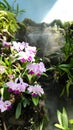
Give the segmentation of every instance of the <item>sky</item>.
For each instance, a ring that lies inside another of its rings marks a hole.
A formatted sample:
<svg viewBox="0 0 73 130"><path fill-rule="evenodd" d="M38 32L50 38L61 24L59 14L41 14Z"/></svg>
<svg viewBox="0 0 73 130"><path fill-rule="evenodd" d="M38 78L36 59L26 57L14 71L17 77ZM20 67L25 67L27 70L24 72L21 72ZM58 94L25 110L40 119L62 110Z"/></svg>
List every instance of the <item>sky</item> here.
<svg viewBox="0 0 73 130"><path fill-rule="evenodd" d="M43 22L48 22L46 23L53 21L55 19L59 19L63 21L61 22L68 21L72 21L73 19L73 0L58 0L54 5L53 7L47 14L42 21Z"/></svg>

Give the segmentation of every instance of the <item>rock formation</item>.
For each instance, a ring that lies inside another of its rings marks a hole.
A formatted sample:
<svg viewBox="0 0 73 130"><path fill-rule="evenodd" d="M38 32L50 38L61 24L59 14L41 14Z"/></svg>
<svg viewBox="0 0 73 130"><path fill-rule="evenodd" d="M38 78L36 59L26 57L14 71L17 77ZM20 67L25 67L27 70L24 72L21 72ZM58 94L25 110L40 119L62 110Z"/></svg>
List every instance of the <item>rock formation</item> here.
<svg viewBox="0 0 73 130"><path fill-rule="evenodd" d="M60 49L63 45L64 43L63 30L55 24L54 26L51 26L51 23L50 25L45 23L41 23L39 24L32 22L34 21L28 20L24 20L23 24L24 23L26 25L26 31L24 31L23 30L25 30L25 27L23 28L24 29L17 33L16 38L20 41L24 41L29 43L30 45L35 46L37 47L39 51L38 52L38 56L41 57L45 57L46 55L46 57L50 55L60 51ZM22 32L25 32L22 34L21 32ZM25 22L26 21L28 22Z"/></svg>

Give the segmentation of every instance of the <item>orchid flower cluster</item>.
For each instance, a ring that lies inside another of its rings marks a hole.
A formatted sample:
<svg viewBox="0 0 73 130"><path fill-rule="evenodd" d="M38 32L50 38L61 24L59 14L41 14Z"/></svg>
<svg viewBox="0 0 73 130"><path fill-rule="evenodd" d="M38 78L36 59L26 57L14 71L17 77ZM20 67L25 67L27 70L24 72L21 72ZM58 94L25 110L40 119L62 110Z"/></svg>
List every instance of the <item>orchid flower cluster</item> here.
<svg viewBox="0 0 73 130"><path fill-rule="evenodd" d="M2 113L8 110L14 109L13 108L14 104L18 104L16 106L16 118L20 118L19 117L21 114L21 108L24 107L31 105L32 102L34 106L37 106L39 104L39 100L43 97L44 93L44 91L40 84L38 82L38 78L39 80L40 76L44 74L45 76L46 69L44 64L41 60L37 59L36 55L37 53L37 48L34 46L30 46L29 43L23 42L18 42L14 41L10 42L3 41L0 45L0 80L0 112Z"/></svg>

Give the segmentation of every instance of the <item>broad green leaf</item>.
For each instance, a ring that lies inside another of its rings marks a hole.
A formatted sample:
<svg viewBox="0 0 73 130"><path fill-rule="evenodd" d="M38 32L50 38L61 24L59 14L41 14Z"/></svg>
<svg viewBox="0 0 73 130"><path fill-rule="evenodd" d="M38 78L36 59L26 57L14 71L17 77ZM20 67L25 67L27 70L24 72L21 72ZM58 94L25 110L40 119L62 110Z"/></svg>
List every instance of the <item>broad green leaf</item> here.
<svg viewBox="0 0 73 130"><path fill-rule="evenodd" d="M15 116L17 120L20 116L21 114L21 105L23 104L19 103L18 104L16 110Z"/></svg>
<svg viewBox="0 0 73 130"><path fill-rule="evenodd" d="M32 100L35 106L37 106L39 102L39 97L38 96L34 97L32 95Z"/></svg>
<svg viewBox="0 0 73 130"><path fill-rule="evenodd" d="M55 70L56 69L53 65L51 68L50 66L47 70L47 71L51 70Z"/></svg>
<svg viewBox="0 0 73 130"><path fill-rule="evenodd" d="M62 68L60 67L65 68L70 68L72 66L69 64L60 64L59 67Z"/></svg>
<svg viewBox="0 0 73 130"><path fill-rule="evenodd" d="M7 86L8 85L4 84L2 90L1 88L1 93L2 97L4 100L8 100L10 97L10 92L9 94Z"/></svg>
<svg viewBox="0 0 73 130"><path fill-rule="evenodd" d="M71 124L73 124L73 119L70 119L69 122Z"/></svg>
<svg viewBox="0 0 73 130"><path fill-rule="evenodd" d="M60 64L58 67L58 68L67 73L71 73L70 72L71 65L69 64Z"/></svg>
<svg viewBox="0 0 73 130"><path fill-rule="evenodd" d="M64 72L69 73L69 69L67 68L61 68L61 70L66 71Z"/></svg>
<svg viewBox="0 0 73 130"><path fill-rule="evenodd" d="M66 130L63 126L59 124L55 124L55 128L56 127L62 130Z"/></svg>
<svg viewBox="0 0 73 130"><path fill-rule="evenodd" d="M64 128L68 128L68 118L67 113L65 109L66 108L63 108L62 119L62 121Z"/></svg>
<svg viewBox="0 0 73 130"><path fill-rule="evenodd" d="M35 129L38 130L43 130L43 122Z"/></svg>
<svg viewBox="0 0 73 130"><path fill-rule="evenodd" d="M62 113L58 110L57 109L57 114L58 120L60 124L61 126L62 124Z"/></svg>
<svg viewBox="0 0 73 130"><path fill-rule="evenodd" d="M23 102L23 107L25 107L30 104L29 100L28 99L24 97Z"/></svg>
<svg viewBox="0 0 73 130"><path fill-rule="evenodd" d="M44 73L41 75L47 77L49 76L45 73Z"/></svg>
<svg viewBox="0 0 73 130"><path fill-rule="evenodd" d="M30 75L26 74L28 81L31 85L32 82L32 75Z"/></svg>

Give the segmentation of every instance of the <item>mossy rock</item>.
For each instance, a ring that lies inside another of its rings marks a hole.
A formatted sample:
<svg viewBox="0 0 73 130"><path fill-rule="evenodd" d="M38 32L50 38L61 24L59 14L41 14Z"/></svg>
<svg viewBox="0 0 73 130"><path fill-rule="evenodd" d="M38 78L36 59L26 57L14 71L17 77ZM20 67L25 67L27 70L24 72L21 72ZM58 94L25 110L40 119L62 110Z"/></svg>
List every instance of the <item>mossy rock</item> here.
<svg viewBox="0 0 73 130"><path fill-rule="evenodd" d="M15 36L17 41L26 41L25 35L26 33L26 25L22 22L18 22L19 29L17 31Z"/></svg>
<svg viewBox="0 0 73 130"><path fill-rule="evenodd" d="M49 25L49 26L54 27L52 26L56 25L61 28L64 28L64 26L61 20L60 19L56 19L52 21Z"/></svg>
<svg viewBox="0 0 73 130"><path fill-rule="evenodd" d="M25 18L23 21L23 23L27 26L31 25L29 26L35 26L36 24L34 21L28 18Z"/></svg>

